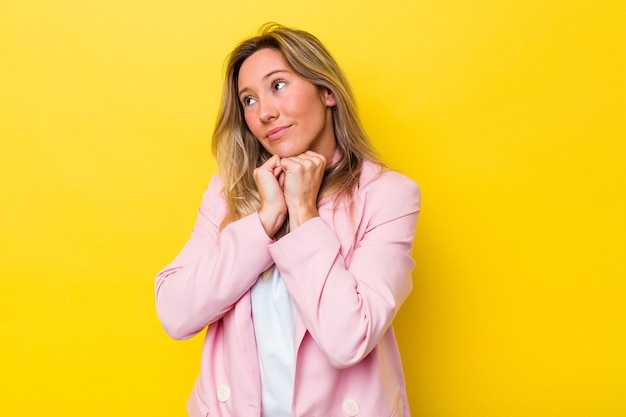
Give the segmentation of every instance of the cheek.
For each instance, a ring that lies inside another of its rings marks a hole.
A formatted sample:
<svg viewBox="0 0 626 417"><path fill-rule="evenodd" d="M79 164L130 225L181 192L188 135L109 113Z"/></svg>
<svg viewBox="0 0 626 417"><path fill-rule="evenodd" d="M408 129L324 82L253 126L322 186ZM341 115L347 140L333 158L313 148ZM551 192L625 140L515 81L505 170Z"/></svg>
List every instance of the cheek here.
<svg viewBox="0 0 626 417"><path fill-rule="evenodd" d="M298 117L307 114L310 106L306 97L299 92L293 93L283 99L280 104L280 109L281 115L292 117Z"/></svg>
<svg viewBox="0 0 626 417"><path fill-rule="evenodd" d="M289 113L304 119L314 121L325 109L325 107L321 101L316 91L311 91L303 92L297 96L296 96L288 103Z"/></svg>
<svg viewBox="0 0 626 417"><path fill-rule="evenodd" d="M249 130L256 136L256 130L259 126L254 124L255 119L252 115L248 113L244 113L244 120Z"/></svg>

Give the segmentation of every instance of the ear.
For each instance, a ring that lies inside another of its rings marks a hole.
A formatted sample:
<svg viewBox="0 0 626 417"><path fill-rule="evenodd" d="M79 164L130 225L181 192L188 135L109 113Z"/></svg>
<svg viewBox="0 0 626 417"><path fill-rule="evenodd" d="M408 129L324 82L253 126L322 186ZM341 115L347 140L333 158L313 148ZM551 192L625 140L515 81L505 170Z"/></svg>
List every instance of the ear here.
<svg viewBox="0 0 626 417"><path fill-rule="evenodd" d="M322 100L325 104L325 105L329 107L333 107L337 104L336 99L334 95L329 89L323 88L321 90L321 94Z"/></svg>

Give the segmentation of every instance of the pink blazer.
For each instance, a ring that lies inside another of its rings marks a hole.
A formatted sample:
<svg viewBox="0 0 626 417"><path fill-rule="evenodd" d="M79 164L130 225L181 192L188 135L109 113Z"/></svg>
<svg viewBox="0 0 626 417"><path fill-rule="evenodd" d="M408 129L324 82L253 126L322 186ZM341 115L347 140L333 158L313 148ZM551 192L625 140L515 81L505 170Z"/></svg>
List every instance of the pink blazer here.
<svg viewBox="0 0 626 417"><path fill-rule="evenodd" d="M360 416L365 417L410 416L400 355L390 322L412 289L411 271L414 265L411 254L420 202L420 192L416 183L399 173L388 170L381 172L376 164L365 162L350 214L350 203L343 203L334 209L332 201L321 202L319 215L277 241L267 238L256 213L232 223L219 232L219 227L228 210L222 192L223 184L219 176L213 177L204 196L191 237L174 261L157 275L155 286L157 312L166 332L175 339L187 339L206 328L199 376L187 403L190 417L222 416L243 417L261 415L261 389L249 290L262 272L275 263L297 310L296 339L296 366L292 416L304 417Z"/></svg>

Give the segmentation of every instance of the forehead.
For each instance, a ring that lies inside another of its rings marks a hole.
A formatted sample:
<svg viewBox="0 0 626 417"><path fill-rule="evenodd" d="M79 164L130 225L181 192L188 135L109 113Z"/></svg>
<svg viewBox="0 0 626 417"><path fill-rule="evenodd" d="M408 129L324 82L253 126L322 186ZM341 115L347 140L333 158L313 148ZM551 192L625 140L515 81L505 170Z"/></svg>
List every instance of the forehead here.
<svg viewBox="0 0 626 417"><path fill-rule="evenodd" d="M274 71L287 71L291 72L291 68L280 51L270 48L265 48L257 51L243 61L238 74L238 87L240 90L245 87L250 83L261 81Z"/></svg>

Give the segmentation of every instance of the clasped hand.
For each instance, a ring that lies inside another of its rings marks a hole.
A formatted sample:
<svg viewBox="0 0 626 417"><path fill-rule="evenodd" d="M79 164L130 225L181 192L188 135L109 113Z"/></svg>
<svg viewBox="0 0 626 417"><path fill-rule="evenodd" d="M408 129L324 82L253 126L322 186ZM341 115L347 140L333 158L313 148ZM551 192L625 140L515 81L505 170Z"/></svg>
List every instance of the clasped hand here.
<svg viewBox="0 0 626 417"><path fill-rule="evenodd" d="M317 200L326 165L326 158L322 155L309 150L297 156L281 158L277 155L273 156L262 165L254 170L254 179L260 195L261 205L259 216L261 222L268 236L273 237L289 216L290 230L294 230L309 219L318 216Z"/></svg>

